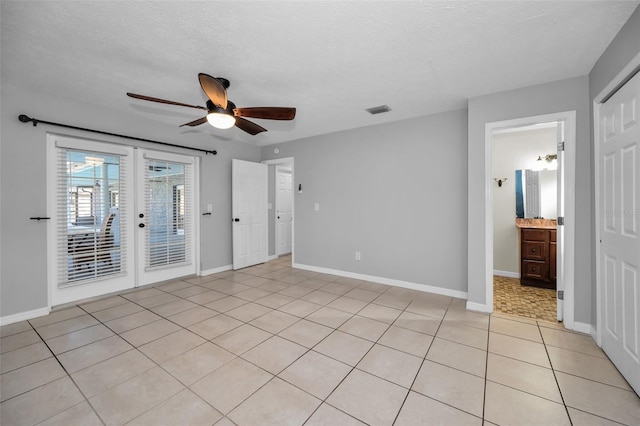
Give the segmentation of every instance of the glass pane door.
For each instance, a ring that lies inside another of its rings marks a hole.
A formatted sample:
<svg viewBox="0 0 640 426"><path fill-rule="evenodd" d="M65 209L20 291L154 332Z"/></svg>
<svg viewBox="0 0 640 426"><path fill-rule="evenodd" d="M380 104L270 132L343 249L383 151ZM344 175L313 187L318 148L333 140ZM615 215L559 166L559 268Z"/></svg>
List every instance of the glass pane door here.
<svg viewBox="0 0 640 426"><path fill-rule="evenodd" d="M140 203L137 216L138 238L142 243L139 252L141 267L139 271L139 285L151 282L155 282L196 273L194 230L195 225L194 214L194 181L196 162L193 157L150 151L138 150L139 157L138 161L139 191L138 199Z"/></svg>
<svg viewBox="0 0 640 426"><path fill-rule="evenodd" d="M134 188L133 175L133 148L51 134L47 136L48 178L47 203L52 221L48 225L49 281L52 306L135 287L135 280L135 251L130 238L133 234L132 206L129 195Z"/></svg>

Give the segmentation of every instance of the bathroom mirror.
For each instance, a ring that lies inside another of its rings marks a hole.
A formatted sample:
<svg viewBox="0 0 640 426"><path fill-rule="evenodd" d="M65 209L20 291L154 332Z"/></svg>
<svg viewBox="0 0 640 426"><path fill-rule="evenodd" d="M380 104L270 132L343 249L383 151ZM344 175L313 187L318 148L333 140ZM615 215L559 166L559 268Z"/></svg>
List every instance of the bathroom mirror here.
<svg viewBox="0 0 640 426"><path fill-rule="evenodd" d="M538 218L555 219L557 216L557 170L542 170L538 171L526 169L524 170L516 170L515 174L516 208L516 218Z"/></svg>

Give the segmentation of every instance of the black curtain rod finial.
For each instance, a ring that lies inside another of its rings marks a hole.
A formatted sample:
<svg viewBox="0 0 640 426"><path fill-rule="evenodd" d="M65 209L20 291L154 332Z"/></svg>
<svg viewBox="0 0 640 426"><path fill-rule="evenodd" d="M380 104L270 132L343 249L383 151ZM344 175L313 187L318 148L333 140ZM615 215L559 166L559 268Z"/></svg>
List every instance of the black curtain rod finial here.
<svg viewBox="0 0 640 426"><path fill-rule="evenodd" d="M22 114L18 117L20 121L24 123L31 122L32 122L34 127L37 126L38 120L31 118L28 116L24 114Z"/></svg>

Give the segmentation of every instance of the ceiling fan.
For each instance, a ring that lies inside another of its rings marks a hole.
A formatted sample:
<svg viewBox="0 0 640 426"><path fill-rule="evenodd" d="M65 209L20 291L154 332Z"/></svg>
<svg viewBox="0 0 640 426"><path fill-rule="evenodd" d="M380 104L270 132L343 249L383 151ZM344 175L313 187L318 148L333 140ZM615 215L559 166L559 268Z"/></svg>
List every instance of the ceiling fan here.
<svg viewBox="0 0 640 426"><path fill-rule="evenodd" d="M207 111L207 116L181 125L194 127L209 122L214 128L225 129L235 126L252 135L267 131L265 128L242 117L278 120L293 120L297 109L286 107L259 107L237 108L235 104L227 99L226 89L230 86L229 80L219 77L215 77L199 72L198 78L202 89L208 97L206 107L182 103L128 92L127 96L138 99L155 102L199 109Z"/></svg>

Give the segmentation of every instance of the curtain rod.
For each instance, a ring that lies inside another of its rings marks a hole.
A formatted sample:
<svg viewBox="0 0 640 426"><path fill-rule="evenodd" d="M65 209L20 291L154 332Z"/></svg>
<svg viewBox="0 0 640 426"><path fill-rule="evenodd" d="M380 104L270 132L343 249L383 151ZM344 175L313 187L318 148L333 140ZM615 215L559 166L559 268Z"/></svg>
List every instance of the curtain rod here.
<svg viewBox="0 0 640 426"><path fill-rule="evenodd" d="M35 128L39 123L62 127L78 130L91 132L106 135L141 141L162 145L203 152L208 155L209 154L217 155L217 150L208 150L190 147L147 139L136 137L119 134L86 128L53 122L45 121L30 117L24 114L20 114L18 118L21 122L25 123L32 122Z"/></svg>

